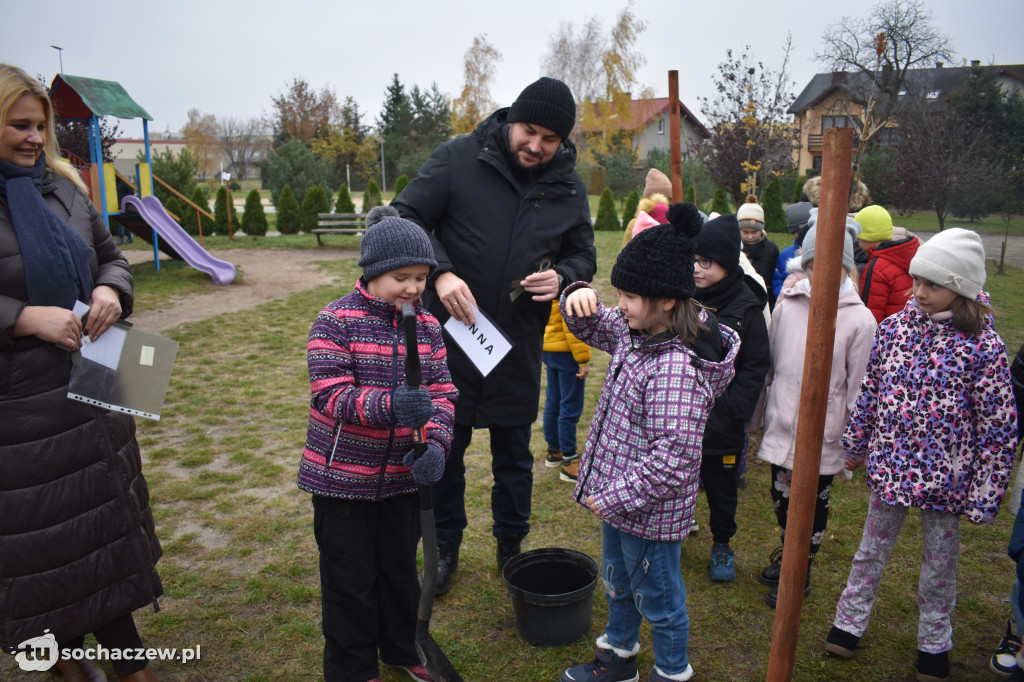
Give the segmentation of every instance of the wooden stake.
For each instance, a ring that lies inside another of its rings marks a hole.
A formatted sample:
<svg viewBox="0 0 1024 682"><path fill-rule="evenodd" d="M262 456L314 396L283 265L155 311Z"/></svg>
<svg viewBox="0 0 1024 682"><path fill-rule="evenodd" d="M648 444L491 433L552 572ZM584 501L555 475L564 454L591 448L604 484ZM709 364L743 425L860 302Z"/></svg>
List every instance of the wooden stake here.
<svg viewBox="0 0 1024 682"><path fill-rule="evenodd" d="M815 242L813 276L794 458L793 475L783 556L767 677L768 682L784 682L791 679L799 633L799 624L806 578L830 381L851 172L852 128L831 128L824 133L822 179Z"/></svg>
<svg viewBox="0 0 1024 682"><path fill-rule="evenodd" d="M233 205L229 185L225 184L226 193L227 215L227 219L229 231L229 240L233 241L232 221Z"/></svg>
<svg viewBox="0 0 1024 682"><path fill-rule="evenodd" d="M673 203L681 202L683 196L681 170L681 154L680 133L681 127L679 102L678 71L671 69L668 73L669 83L669 115L671 174L672 194L671 199Z"/></svg>

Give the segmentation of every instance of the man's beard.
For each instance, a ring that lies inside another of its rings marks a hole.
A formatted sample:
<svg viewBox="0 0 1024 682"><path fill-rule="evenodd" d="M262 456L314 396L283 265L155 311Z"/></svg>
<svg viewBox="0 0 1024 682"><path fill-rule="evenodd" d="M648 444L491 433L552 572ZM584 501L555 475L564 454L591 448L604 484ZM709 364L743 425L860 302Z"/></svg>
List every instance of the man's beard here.
<svg viewBox="0 0 1024 682"><path fill-rule="evenodd" d="M533 175L537 175L544 171L551 161L550 159L546 162L534 164L530 166L526 166L522 163L518 152L513 152L511 155L512 164L516 171L524 174Z"/></svg>

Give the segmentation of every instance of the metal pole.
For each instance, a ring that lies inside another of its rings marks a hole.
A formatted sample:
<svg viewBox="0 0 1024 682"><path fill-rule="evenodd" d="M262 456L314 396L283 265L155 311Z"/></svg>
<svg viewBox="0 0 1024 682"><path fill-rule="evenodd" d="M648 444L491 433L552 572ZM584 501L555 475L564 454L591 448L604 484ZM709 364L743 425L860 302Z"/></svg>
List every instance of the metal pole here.
<svg viewBox="0 0 1024 682"><path fill-rule="evenodd" d="M668 74L669 82L669 114L670 136L671 179L672 187L672 202L677 203L682 201L683 196L681 170L681 150L680 133L681 127L679 101L678 76L678 70L670 70Z"/></svg>
<svg viewBox="0 0 1024 682"><path fill-rule="evenodd" d="M790 503L767 677L768 682L785 682L791 679L799 633L800 616L805 585L826 414L835 334L851 171L852 128L831 128L824 133L821 193L816 231L814 266L795 448Z"/></svg>
<svg viewBox="0 0 1024 682"><path fill-rule="evenodd" d="M62 52L63 48L55 45L50 45L50 47L55 49L58 51L60 63L60 73L63 74L62 56Z"/></svg>

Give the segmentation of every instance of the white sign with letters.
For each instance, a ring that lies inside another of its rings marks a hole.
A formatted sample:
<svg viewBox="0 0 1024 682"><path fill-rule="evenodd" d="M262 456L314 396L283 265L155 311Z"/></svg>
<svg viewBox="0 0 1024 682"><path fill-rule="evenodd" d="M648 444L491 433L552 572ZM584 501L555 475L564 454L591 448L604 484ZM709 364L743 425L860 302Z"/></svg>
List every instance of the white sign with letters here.
<svg viewBox="0 0 1024 682"><path fill-rule="evenodd" d="M470 326L451 316L444 326L450 337L470 359L481 374L486 377L511 349L512 345L498 327L478 309L474 309L475 323Z"/></svg>

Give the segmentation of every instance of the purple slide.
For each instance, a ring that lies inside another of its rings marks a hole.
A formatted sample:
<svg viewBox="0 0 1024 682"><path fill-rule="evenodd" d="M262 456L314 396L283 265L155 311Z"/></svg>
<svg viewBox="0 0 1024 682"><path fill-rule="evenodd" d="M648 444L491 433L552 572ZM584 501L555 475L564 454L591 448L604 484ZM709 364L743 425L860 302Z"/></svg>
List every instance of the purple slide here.
<svg viewBox="0 0 1024 682"><path fill-rule="evenodd" d="M141 216L150 227L170 246L192 267L210 275L214 284L221 285L231 284L236 276L236 269L234 265L226 261L218 259L212 256L170 217L159 200L154 196L148 196L141 199L134 196L125 196L122 201L121 209L123 214L130 207Z"/></svg>

